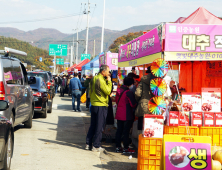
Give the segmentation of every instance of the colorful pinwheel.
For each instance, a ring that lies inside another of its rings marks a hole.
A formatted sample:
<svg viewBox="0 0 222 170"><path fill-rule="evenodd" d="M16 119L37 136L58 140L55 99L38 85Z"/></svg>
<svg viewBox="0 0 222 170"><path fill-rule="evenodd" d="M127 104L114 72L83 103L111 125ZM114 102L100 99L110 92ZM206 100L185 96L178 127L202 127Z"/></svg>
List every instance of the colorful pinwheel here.
<svg viewBox="0 0 222 170"><path fill-rule="evenodd" d="M156 79L152 79L150 82L150 88L152 93L156 96L160 96L164 95L167 89L167 85L165 81L166 80L164 80L161 78L154 78Z"/></svg>
<svg viewBox="0 0 222 170"><path fill-rule="evenodd" d="M168 70L168 63L164 60L160 58L161 59L158 59L154 60L151 66L151 71L154 76L159 77L163 77L167 74Z"/></svg>
<svg viewBox="0 0 222 170"><path fill-rule="evenodd" d="M166 108L166 104L163 98L161 97L153 97L153 99L152 97L148 103L148 108L151 113L156 115L160 115L162 114L162 110L163 112Z"/></svg>

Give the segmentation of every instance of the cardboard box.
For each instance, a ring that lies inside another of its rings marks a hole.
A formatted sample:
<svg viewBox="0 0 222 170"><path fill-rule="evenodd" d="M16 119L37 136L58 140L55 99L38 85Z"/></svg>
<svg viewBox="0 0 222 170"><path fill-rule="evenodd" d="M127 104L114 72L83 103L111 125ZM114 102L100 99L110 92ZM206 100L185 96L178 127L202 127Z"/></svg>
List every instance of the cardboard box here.
<svg viewBox="0 0 222 170"><path fill-rule="evenodd" d="M215 125L215 113L209 112L204 112L203 125L206 127L214 127Z"/></svg>
<svg viewBox="0 0 222 170"><path fill-rule="evenodd" d="M196 126L201 127L203 124L203 113L201 112L192 112L191 115L191 126Z"/></svg>
<svg viewBox="0 0 222 170"><path fill-rule="evenodd" d="M168 115L167 116L167 126L179 126L179 111L170 111Z"/></svg>
<svg viewBox="0 0 222 170"><path fill-rule="evenodd" d="M145 114L144 116L143 131L142 133L144 137L162 138L163 138L163 133L164 121L164 117L160 115L151 115Z"/></svg>
<svg viewBox="0 0 222 170"><path fill-rule="evenodd" d="M222 112L218 112L220 113L215 113L215 127L222 127Z"/></svg>
<svg viewBox="0 0 222 170"><path fill-rule="evenodd" d="M201 110L201 104L202 102L201 97L201 93L182 93L182 111L187 112L191 111L196 112L200 112Z"/></svg>
<svg viewBox="0 0 222 170"><path fill-rule="evenodd" d="M188 112L179 112L179 126L190 126L190 120L189 122L190 118L189 120L190 116L190 113Z"/></svg>
<svg viewBox="0 0 222 170"><path fill-rule="evenodd" d="M202 88L202 111L207 112L220 112L221 110L221 88Z"/></svg>

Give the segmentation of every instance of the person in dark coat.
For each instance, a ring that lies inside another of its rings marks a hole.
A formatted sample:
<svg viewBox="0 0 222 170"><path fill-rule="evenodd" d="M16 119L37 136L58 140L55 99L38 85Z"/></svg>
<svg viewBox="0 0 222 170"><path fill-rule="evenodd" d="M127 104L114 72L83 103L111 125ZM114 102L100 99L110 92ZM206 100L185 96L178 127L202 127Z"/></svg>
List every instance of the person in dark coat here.
<svg viewBox="0 0 222 170"><path fill-rule="evenodd" d="M135 108L137 104L135 97L133 93L130 89L133 86L134 82L133 78L126 77L125 79L124 77L124 85L117 89L116 99L117 107L116 115L115 119L117 119L117 123L116 140L116 152L130 153L134 153L135 151L130 149L129 146L129 133L133 123L135 116L133 110L133 108ZM123 140L124 148L121 147L121 141L123 135Z"/></svg>
<svg viewBox="0 0 222 170"><path fill-rule="evenodd" d="M114 123L113 109L112 102L110 95L109 96L108 111L107 117L106 120L106 125L113 125ZM111 77L111 82L112 80L112 73L110 72L109 76ZM111 94L113 90L113 86L112 84L112 89Z"/></svg>
<svg viewBox="0 0 222 170"><path fill-rule="evenodd" d="M67 80L65 75L63 75L63 77L60 83L60 88L61 86L60 92L60 96L63 97L64 97L65 90L66 88Z"/></svg>

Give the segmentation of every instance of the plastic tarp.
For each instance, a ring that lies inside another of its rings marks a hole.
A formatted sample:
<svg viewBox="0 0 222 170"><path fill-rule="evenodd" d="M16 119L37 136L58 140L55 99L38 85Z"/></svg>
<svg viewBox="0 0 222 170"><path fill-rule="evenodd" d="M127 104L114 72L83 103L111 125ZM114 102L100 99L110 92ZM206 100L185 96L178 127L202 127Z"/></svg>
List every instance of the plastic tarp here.
<svg viewBox="0 0 222 170"><path fill-rule="evenodd" d="M207 24L216 25L220 25L222 24L222 20L211 13L204 8L202 7L200 7L182 22L180 23L183 24Z"/></svg>
<svg viewBox="0 0 222 170"><path fill-rule="evenodd" d="M78 69L78 71L81 71L82 70L82 66L83 66L91 61L88 59L84 59L86 60L81 61L79 64L74 67L74 69Z"/></svg>
<svg viewBox="0 0 222 170"><path fill-rule="evenodd" d="M99 55L95 57L90 63L90 68L99 68Z"/></svg>

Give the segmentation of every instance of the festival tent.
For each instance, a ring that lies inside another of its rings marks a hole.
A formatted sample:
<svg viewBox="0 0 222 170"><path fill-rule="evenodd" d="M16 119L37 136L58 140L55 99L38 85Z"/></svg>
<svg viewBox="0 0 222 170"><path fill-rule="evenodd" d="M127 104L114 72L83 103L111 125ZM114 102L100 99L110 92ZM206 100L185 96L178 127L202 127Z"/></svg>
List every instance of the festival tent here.
<svg viewBox="0 0 222 170"><path fill-rule="evenodd" d="M203 7L199 7L198 9L189 16L183 21L182 20L181 24L207 24L216 25L220 25L222 24L222 20L208 11L204 8Z"/></svg>
<svg viewBox="0 0 222 170"><path fill-rule="evenodd" d="M174 22L177 23L182 23L186 18L185 17L181 17L179 18Z"/></svg>
<svg viewBox="0 0 222 170"><path fill-rule="evenodd" d="M99 55L95 57L90 63L91 73L94 75L99 72Z"/></svg>
<svg viewBox="0 0 222 170"><path fill-rule="evenodd" d="M91 61L88 59L84 59L86 60L81 61L79 64L74 67L74 69L78 69L78 71L81 71L82 70L82 66L83 66Z"/></svg>
<svg viewBox="0 0 222 170"><path fill-rule="evenodd" d="M74 65L68 68L67 71L68 72L73 71L75 66L77 65L75 63Z"/></svg>

